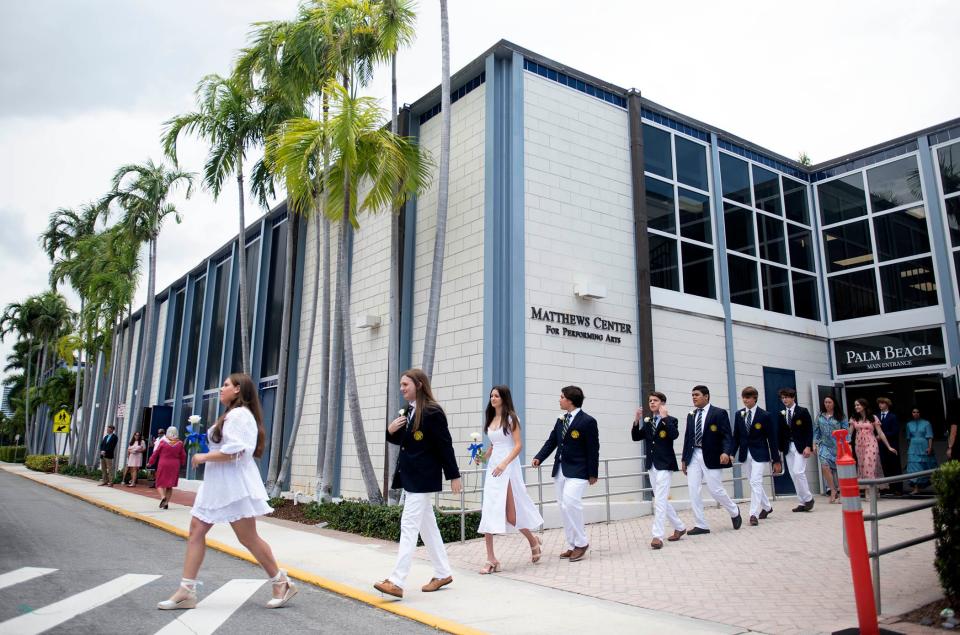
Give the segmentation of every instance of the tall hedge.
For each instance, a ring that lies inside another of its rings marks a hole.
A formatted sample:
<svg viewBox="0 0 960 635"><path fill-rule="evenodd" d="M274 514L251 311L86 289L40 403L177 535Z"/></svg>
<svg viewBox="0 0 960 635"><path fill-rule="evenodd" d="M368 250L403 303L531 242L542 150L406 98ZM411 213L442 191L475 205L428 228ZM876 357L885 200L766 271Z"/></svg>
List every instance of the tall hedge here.
<svg viewBox="0 0 960 635"><path fill-rule="evenodd" d="M935 564L945 596L955 605L960 599L960 461L955 460L946 463L934 472L932 478L937 500L933 509L934 529L936 536L936 555Z"/></svg>
<svg viewBox="0 0 960 635"><path fill-rule="evenodd" d="M24 462L26 467L32 470L43 472L54 472L55 461L59 461L59 465L60 469L67 465L70 456L62 455L27 455Z"/></svg>
<svg viewBox="0 0 960 635"><path fill-rule="evenodd" d="M0 446L0 461L12 463L23 463L26 455L26 450L25 446Z"/></svg>

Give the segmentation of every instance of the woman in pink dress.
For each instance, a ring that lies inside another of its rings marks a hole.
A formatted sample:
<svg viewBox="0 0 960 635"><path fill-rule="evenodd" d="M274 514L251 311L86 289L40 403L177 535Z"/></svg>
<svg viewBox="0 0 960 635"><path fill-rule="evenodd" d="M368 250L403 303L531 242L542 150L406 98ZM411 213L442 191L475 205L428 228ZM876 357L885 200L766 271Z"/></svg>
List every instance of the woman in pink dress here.
<svg viewBox="0 0 960 635"><path fill-rule="evenodd" d="M135 487L137 480L139 470L142 466L143 462L143 457L146 447L145 443L140 432L135 432L128 446L125 480L128 475L131 482L126 484L129 487Z"/></svg>
<svg viewBox="0 0 960 635"><path fill-rule="evenodd" d="M850 436L853 437L855 430L855 447L859 479L871 479L883 477L882 471L880 467L878 437L890 451L896 454L896 450L892 448L884 434L879 420L870 410L869 403L865 398L860 398L855 401L854 407L856 414L850 418Z"/></svg>
<svg viewBox="0 0 960 635"><path fill-rule="evenodd" d="M151 467L156 466L156 481L155 486L161 493L160 509L167 509L173 488L177 487L180 468L186 465L187 459L183 443L178 438L177 427L171 426L167 429L165 438L157 445L148 463Z"/></svg>

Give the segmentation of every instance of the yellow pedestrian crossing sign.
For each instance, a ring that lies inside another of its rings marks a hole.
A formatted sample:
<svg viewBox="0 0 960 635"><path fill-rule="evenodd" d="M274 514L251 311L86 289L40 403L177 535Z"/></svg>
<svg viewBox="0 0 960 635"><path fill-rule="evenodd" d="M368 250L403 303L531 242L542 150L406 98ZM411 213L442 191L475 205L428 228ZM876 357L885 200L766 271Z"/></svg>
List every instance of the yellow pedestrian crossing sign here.
<svg viewBox="0 0 960 635"><path fill-rule="evenodd" d="M53 432L58 433L70 433L70 424L71 418L69 413L66 409L62 409L56 413L53 418Z"/></svg>

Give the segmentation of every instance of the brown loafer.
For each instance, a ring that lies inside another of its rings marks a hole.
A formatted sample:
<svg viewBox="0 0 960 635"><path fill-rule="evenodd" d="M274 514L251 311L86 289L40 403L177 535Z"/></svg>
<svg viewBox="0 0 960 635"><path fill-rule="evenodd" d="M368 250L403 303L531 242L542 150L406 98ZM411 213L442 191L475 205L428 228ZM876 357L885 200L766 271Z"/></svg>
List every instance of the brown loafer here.
<svg viewBox="0 0 960 635"><path fill-rule="evenodd" d="M652 549L657 550L661 549L663 547L663 543L660 539L656 538L655 538L651 541L650 545Z"/></svg>
<svg viewBox="0 0 960 635"><path fill-rule="evenodd" d="M422 587L422 592L432 592L436 591L442 587L447 585L452 582L452 575L441 579L437 578L432 578L427 584Z"/></svg>
<svg viewBox="0 0 960 635"><path fill-rule="evenodd" d="M749 519L749 524L752 526L758 526L759 522L756 516L751 515Z"/></svg>
<svg viewBox="0 0 960 635"><path fill-rule="evenodd" d="M666 540L673 542L678 541L688 532L685 530L674 530L673 534Z"/></svg>
<svg viewBox="0 0 960 635"><path fill-rule="evenodd" d="M559 556L561 558L570 558L573 552L573 550L567 550L562 552Z"/></svg>
<svg viewBox="0 0 960 635"><path fill-rule="evenodd" d="M572 552L570 556L570 562L574 562L579 561L583 559L590 545L586 545L583 547L576 547Z"/></svg>
<svg viewBox="0 0 960 635"><path fill-rule="evenodd" d="M761 510L760 514L759 515L759 519L765 519L774 512L772 508L769 510Z"/></svg>
<svg viewBox="0 0 960 635"><path fill-rule="evenodd" d="M403 598L403 589L399 587L390 581L386 579L385 580L375 583L374 588L383 593L389 595L399 598Z"/></svg>

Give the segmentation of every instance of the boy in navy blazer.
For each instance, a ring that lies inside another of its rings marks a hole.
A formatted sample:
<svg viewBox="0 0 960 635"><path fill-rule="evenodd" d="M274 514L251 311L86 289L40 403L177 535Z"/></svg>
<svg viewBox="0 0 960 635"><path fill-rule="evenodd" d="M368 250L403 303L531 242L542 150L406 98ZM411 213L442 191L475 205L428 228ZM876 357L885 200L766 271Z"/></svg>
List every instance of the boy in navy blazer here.
<svg viewBox="0 0 960 635"><path fill-rule="evenodd" d="M778 393L785 408L780 412L778 423L778 440L779 448L789 469L800 504L791 511L796 512L808 512L814 508L814 499L806 477L806 461L812 454L813 436L812 419L808 410L796 404L796 390L792 388L781 388Z"/></svg>
<svg viewBox="0 0 960 635"><path fill-rule="evenodd" d="M584 526L582 497L587 484L593 485L597 482L599 467L599 438L597 421L581 409L584 398L582 390L576 386L566 386L561 391L559 406L566 413L556 421L554 427L543 446L532 461L532 466L537 467L557 449L557 455L552 470L558 501L563 519L567 548L559 557L575 562L583 559L589 546Z"/></svg>
<svg viewBox="0 0 960 635"><path fill-rule="evenodd" d="M669 518L674 530L668 541L678 541L686 532L686 528L669 500L670 488L674 472L679 469L673 447L673 442L679 435L677 418L668 415L666 394L655 391L648 394L648 408L649 414L644 418L642 408L637 408L631 432L631 438L635 441L645 441L645 465L654 494L654 521L652 532L651 549L661 549L663 545L665 518Z"/></svg>
<svg viewBox="0 0 960 635"><path fill-rule="evenodd" d="M738 506L731 500L722 483L724 469L731 467L734 448L733 438L727 411L711 406L709 389L703 385L696 385L691 392L694 408L687 417L681 467L682 471L687 475L690 500L695 519L695 527L688 532L690 536L710 533L709 525L705 519L701 494L702 482L706 480L708 490L712 496L730 515L733 527L736 531L742 524L742 519Z"/></svg>
<svg viewBox="0 0 960 635"><path fill-rule="evenodd" d="M739 449L738 461L744 464L747 470L751 491L749 525L758 526L758 519L764 519L774 510L763 488L764 467L772 463L773 473L779 473L781 469L776 425L768 413L757 405L759 393L755 387L749 386L742 390L741 396L744 407L736 413L734 425L734 445Z"/></svg>

